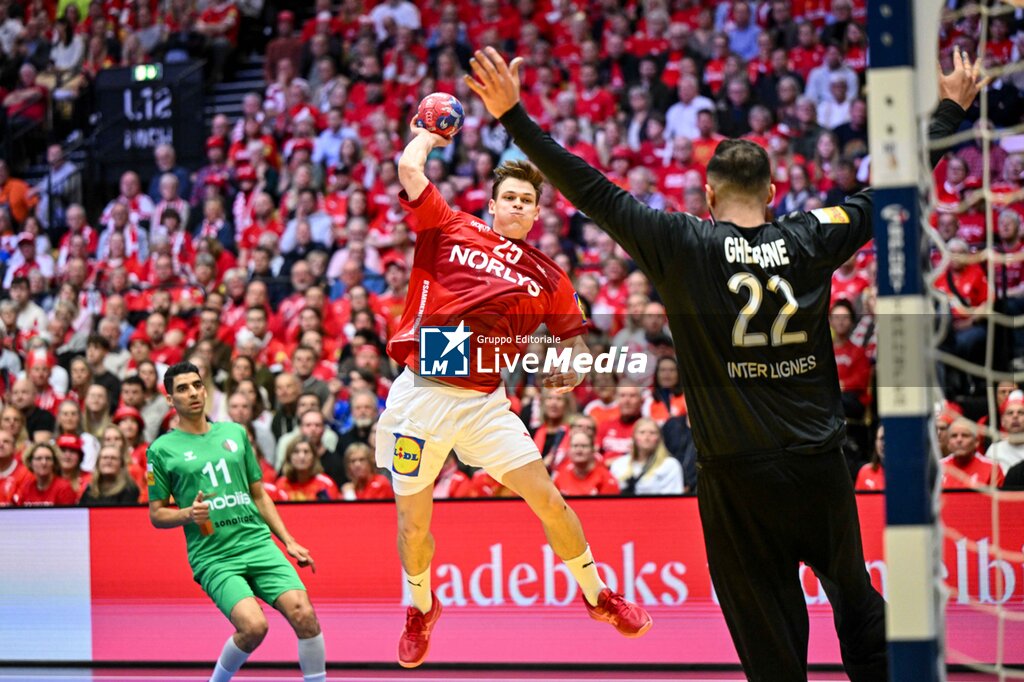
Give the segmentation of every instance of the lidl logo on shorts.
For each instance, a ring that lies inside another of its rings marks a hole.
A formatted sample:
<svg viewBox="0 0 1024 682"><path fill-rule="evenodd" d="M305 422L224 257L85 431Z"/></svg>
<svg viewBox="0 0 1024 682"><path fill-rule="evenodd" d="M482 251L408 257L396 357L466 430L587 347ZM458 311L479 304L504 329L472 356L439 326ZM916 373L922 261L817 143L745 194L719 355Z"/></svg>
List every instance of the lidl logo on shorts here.
<svg viewBox="0 0 1024 682"><path fill-rule="evenodd" d="M395 473L408 476L417 476L420 468L425 440L395 433L396 440L394 448L392 469Z"/></svg>
<svg viewBox="0 0 1024 682"><path fill-rule="evenodd" d="M467 377L470 373L470 331L461 320L458 326L429 327L425 326L420 328L420 339L419 372L420 376L447 377Z"/></svg>

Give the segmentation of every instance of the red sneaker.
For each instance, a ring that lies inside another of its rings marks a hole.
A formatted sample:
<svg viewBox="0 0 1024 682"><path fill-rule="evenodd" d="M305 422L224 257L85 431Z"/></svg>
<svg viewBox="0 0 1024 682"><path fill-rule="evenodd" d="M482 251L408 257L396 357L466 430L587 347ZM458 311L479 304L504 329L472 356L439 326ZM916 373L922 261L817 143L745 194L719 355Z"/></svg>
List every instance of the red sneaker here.
<svg viewBox="0 0 1024 682"><path fill-rule="evenodd" d="M597 605L593 606L583 597L589 616L595 620L609 623L621 634L630 638L640 637L650 629L653 622L651 617L646 610L639 606L625 600L621 594L614 593L608 588L604 588L599 595Z"/></svg>
<svg viewBox="0 0 1024 682"><path fill-rule="evenodd" d="M406 624L401 636L398 649L398 661L401 666L407 668L413 668L422 664L428 653L430 636L432 628L439 618L442 611L442 606L435 594L431 591L432 603L429 613L424 614L414 606L407 607Z"/></svg>

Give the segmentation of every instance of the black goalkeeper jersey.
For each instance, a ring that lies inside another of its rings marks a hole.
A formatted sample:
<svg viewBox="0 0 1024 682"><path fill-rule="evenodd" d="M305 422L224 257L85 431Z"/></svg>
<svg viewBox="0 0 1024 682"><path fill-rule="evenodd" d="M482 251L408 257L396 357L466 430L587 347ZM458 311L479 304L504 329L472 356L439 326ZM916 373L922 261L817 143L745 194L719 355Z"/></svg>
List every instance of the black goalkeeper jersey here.
<svg viewBox="0 0 1024 682"><path fill-rule="evenodd" d="M520 104L500 118L519 148L570 201L622 245L655 286L665 306L676 349L697 449L703 457L779 452L812 453L835 449L845 438L845 423L827 313L833 271L872 238L872 190L861 191L840 205L807 212L795 212L755 228L741 228L727 222L702 220L686 213L667 213L648 208L578 157L565 151L533 122ZM954 102L943 101L932 126L932 137L953 133L965 114Z"/></svg>

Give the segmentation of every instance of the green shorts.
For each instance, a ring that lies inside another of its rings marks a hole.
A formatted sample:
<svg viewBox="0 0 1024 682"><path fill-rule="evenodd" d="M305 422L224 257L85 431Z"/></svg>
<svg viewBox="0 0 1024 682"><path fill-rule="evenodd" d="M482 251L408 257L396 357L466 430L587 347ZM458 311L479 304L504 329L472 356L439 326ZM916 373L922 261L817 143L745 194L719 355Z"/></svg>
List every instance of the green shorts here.
<svg viewBox="0 0 1024 682"><path fill-rule="evenodd" d="M281 594L290 590L306 590L295 569L287 558L271 540L264 545L237 557L216 559L195 573L194 578L226 617L230 618L231 609L242 599L255 596L272 606Z"/></svg>

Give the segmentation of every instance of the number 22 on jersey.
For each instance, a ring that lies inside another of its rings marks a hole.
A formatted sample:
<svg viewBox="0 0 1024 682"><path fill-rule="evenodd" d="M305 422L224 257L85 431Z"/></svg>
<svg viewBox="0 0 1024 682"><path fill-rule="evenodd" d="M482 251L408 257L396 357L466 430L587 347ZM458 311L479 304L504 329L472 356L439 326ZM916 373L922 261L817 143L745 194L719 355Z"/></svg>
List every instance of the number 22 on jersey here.
<svg viewBox="0 0 1024 682"><path fill-rule="evenodd" d="M746 303L740 310L733 326L732 337L732 346L750 348L770 345L768 335L760 332L746 332L750 321L759 311L763 301L763 291L761 283L754 274L747 272L733 274L728 283L728 289L739 295L742 289L747 289L749 298ZM808 335L803 331L786 331L787 324L798 310L799 306L790 283L777 274L768 279L767 287L768 291L780 295L784 301L771 327L771 346L780 346L807 342Z"/></svg>

